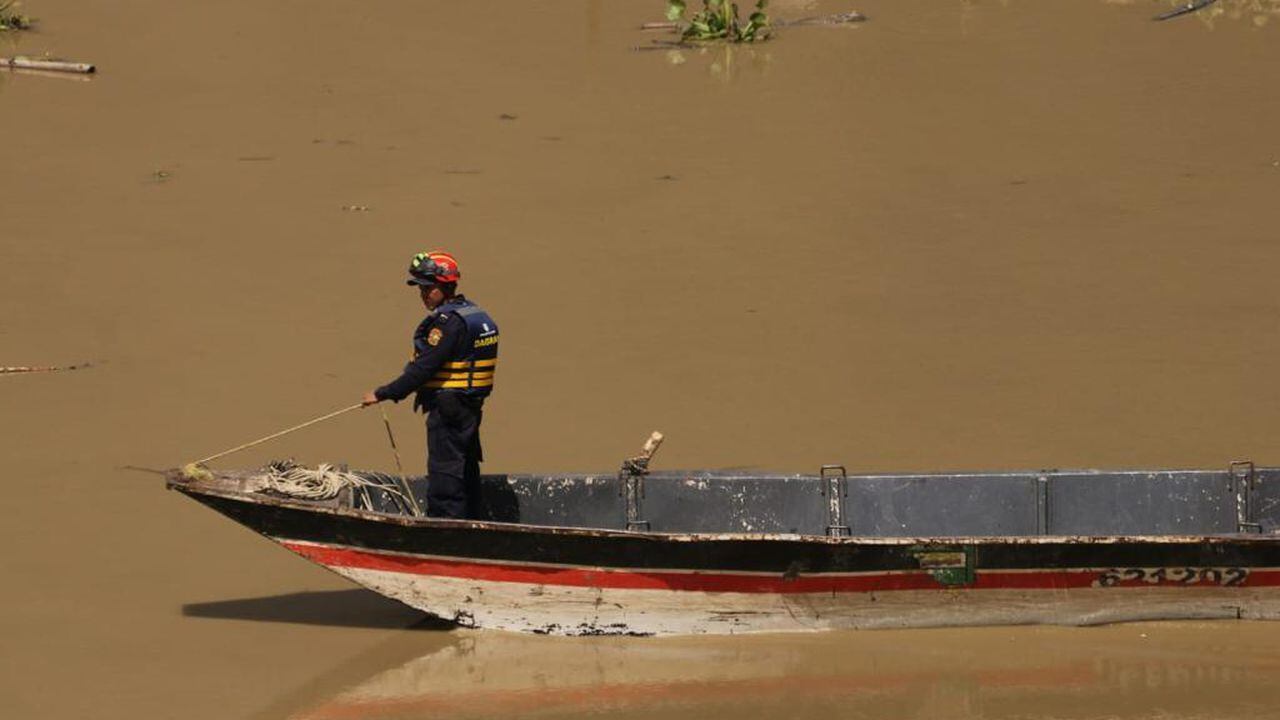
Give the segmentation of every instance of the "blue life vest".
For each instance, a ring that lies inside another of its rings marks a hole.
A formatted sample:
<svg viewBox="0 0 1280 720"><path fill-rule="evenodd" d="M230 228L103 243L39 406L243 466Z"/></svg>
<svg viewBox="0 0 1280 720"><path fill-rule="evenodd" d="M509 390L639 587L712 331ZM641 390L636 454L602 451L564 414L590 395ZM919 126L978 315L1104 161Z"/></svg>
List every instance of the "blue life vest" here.
<svg viewBox="0 0 1280 720"><path fill-rule="evenodd" d="M421 389L422 393L453 392L475 397L487 397L492 391L497 362L499 333L497 324L483 309L464 298L456 297L444 302L420 327L414 338L414 358L419 357L428 348L427 337L432 327L438 327L446 314L454 314L464 320L467 334L458 355L447 360Z"/></svg>

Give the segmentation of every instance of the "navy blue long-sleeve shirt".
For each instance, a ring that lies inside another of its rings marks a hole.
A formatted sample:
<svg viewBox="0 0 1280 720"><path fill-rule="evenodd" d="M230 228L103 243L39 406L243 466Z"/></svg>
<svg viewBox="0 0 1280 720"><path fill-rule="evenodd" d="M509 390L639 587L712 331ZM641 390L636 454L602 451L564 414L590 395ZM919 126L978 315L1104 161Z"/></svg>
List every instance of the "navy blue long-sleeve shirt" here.
<svg viewBox="0 0 1280 720"><path fill-rule="evenodd" d="M375 390L375 397L380 400L392 400L398 402L423 387L443 364L465 354L468 335L465 319L453 312L433 313L420 323L414 334L414 348L425 348L419 355L406 365L400 376ZM427 340L434 330L439 330L440 334L434 345ZM421 403L415 403L416 408Z"/></svg>

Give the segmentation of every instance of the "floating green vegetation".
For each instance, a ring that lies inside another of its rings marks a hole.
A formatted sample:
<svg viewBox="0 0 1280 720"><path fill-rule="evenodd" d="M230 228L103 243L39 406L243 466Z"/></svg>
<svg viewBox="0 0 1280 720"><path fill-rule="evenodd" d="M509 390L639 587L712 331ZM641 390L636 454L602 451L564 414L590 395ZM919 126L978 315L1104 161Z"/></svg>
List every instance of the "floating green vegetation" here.
<svg viewBox="0 0 1280 720"><path fill-rule="evenodd" d="M681 32L684 41L702 41L721 40L736 43L763 41L769 37L769 19L765 11L767 0L758 0L745 25L740 22L737 4L726 0L702 0L704 9L693 14ZM686 12L686 0L668 0L667 19L678 23Z"/></svg>
<svg viewBox="0 0 1280 720"><path fill-rule="evenodd" d="M20 4L13 0L5 2L0 2L0 31L21 30L25 30L31 28L33 20L19 11Z"/></svg>

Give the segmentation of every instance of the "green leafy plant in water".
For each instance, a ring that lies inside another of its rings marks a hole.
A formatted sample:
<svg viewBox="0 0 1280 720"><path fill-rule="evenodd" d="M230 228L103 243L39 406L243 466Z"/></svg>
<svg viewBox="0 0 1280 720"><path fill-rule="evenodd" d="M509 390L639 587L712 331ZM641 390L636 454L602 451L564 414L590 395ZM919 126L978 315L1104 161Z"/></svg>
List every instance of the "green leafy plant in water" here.
<svg viewBox="0 0 1280 720"><path fill-rule="evenodd" d="M7 2L0 2L0 31L17 30L22 30L29 29L32 25L32 19L18 11L19 3L12 1Z"/></svg>
<svg viewBox="0 0 1280 720"><path fill-rule="evenodd" d="M758 0L745 25L740 22L737 4L726 0L703 0L703 11L694 13L682 31L682 39L699 41L720 40L737 43L762 41L769 37L769 19L766 13L767 0ZM679 23L687 9L685 0L668 0L667 19Z"/></svg>

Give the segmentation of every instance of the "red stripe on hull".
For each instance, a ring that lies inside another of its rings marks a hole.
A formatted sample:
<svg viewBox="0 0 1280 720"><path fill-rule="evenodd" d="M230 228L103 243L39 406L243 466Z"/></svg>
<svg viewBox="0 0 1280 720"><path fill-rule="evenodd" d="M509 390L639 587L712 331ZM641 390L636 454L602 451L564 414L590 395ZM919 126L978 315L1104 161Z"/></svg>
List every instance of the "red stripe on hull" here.
<svg viewBox="0 0 1280 720"><path fill-rule="evenodd" d="M779 575L683 572L635 569L587 569L489 563L382 553L360 549L314 545L281 540L282 545L305 558L329 567L365 569L418 575L557 586L683 591L790 594L912 590L983 589L1036 589L1047 590L1095 587L1100 575L1099 571L1037 570L977 570L974 582L966 585L948 585L940 582L926 570L914 570L848 575L801 576L789 579ZM1253 570L1237 587L1280 587L1280 569ZM1212 583L1145 582L1124 580L1109 587L1223 587Z"/></svg>

